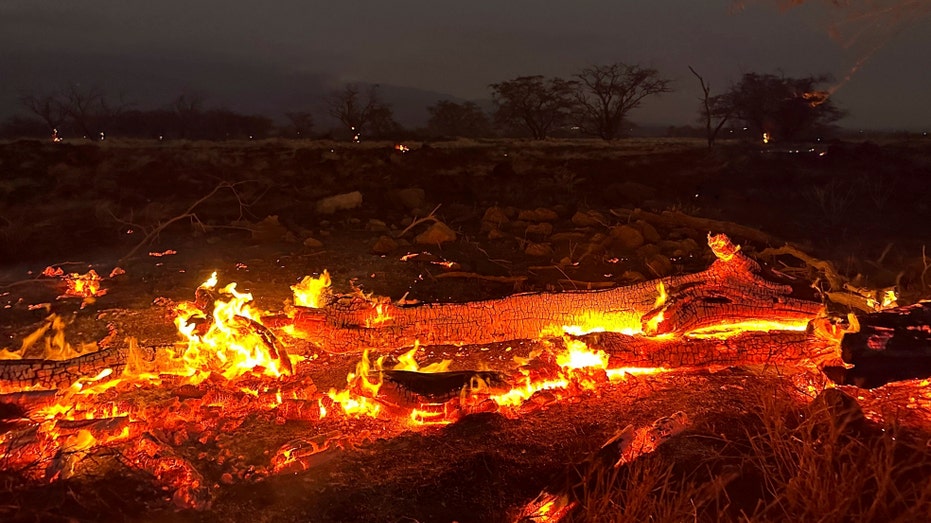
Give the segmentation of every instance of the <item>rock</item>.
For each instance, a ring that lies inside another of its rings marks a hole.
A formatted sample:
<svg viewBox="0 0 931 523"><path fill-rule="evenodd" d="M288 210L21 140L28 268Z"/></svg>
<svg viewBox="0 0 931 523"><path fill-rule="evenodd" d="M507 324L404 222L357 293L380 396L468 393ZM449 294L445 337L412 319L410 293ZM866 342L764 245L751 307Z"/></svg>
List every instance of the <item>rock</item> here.
<svg viewBox="0 0 931 523"><path fill-rule="evenodd" d="M549 236L553 232L553 227L551 223L541 222L542 223L531 224L525 229L525 234L529 236L535 236L544 238Z"/></svg>
<svg viewBox="0 0 931 523"><path fill-rule="evenodd" d="M644 259L657 254L661 254L661 248L654 244L648 243L636 249L635 253L639 258Z"/></svg>
<svg viewBox="0 0 931 523"><path fill-rule="evenodd" d="M389 254L397 250L399 246L398 242L388 236L383 235L376 241L370 249L372 253L382 255Z"/></svg>
<svg viewBox="0 0 931 523"><path fill-rule="evenodd" d="M504 224L510 221L504 209L497 207L489 207L485 212L482 218L482 222L483 230L490 230L495 228L499 228Z"/></svg>
<svg viewBox="0 0 931 523"><path fill-rule="evenodd" d="M284 226L280 224L277 215L271 215L251 227L252 235L252 239L261 242L275 242L285 240L289 232Z"/></svg>
<svg viewBox="0 0 931 523"><path fill-rule="evenodd" d="M559 232L549 235L549 241L554 243L559 242L565 242L580 243L585 241L587 236L581 232L567 231L565 232Z"/></svg>
<svg viewBox="0 0 931 523"><path fill-rule="evenodd" d="M702 247L694 239L690 238L686 238L680 242L680 249L687 255L694 254L702 250Z"/></svg>
<svg viewBox="0 0 931 523"><path fill-rule="evenodd" d="M521 220L533 222L550 222L558 220L558 215L555 210L541 207L533 210L521 210L518 215L518 220Z"/></svg>
<svg viewBox="0 0 931 523"><path fill-rule="evenodd" d="M629 225L614 226L610 231L610 237L614 240L615 244L628 251L633 251L643 245L645 241L643 234L635 228Z"/></svg>
<svg viewBox="0 0 931 523"><path fill-rule="evenodd" d="M323 247L323 243L319 240L312 237L307 237L303 242L303 246L310 248L319 248Z"/></svg>
<svg viewBox="0 0 931 523"><path fill-rule="evenodd" d="M673 270L673 266L669 259L665 255L659 254L653 254L644 259L644 266L656 277L664 277L670 275Z"/></svg>
<svg viewBox="0 0 931 523"><path fill-rule="evenodd" d="M387 225L384 221L372 218L368 221L365 228L368 231L381 233L390 231Z"/></svg>
<svg viewBox="0 0 931 523"><path fill-rule="evenodd" d="M661 237L656 228L646 221L640 220L635 224L639 229L647 242L654 243L661 241Z"/></svg>
<svg viewBox="0 0 931 523"><path fill-rule="evenodd" d="M553 255L553 249L551 245L547 243L529 243L525 249L525 254L530 256L534 256L547 257Z"/></svg>
<svg viewBox="0 0 931 523"><path fill-rule="evenodd" d="M578 227L594 227L602 225L606 223L605 216L600 212L593 210L589 210L587 211L577 211L571 218L572 223Z"/></svg>
<svg viewBox="0 0 931 523"><path fill-rule="evenodd" d="M389 192L388 196L388 200L409 210L416 210L424 207L426 200L425 191L420 188L415 187L402 189Z"/></svg>
<svg viewBox="0 0 931 523"><path fill-rule="evenodd" d="M503 232L499 229L496 228L489 231L487 236L489 240L494 240L503 239L509 236Z"/></svg>
<svg viewBox="0 0 931 523"><path fill-rule="evenodd" d="M456 240L457 236L455 232L445 224L441 222L434 222L427 230L414 238L414 243L420 245L437 245L454 241Z"/></svg>
<svg viewBox="0 0 931 523"><path fill-rule="evenodd" d="M318 214L334 214L336 211L354 209L362 205L362 194L358 190L353 192L336 195L318 200L315 205L315 209Z"/></svg>

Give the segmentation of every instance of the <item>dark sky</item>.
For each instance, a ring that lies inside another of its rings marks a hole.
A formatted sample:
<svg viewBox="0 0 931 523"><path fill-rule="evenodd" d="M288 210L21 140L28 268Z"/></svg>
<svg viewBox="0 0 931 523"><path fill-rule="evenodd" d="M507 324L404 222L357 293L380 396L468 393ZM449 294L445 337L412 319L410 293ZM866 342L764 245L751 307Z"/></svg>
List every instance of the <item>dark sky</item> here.
<svg viewBox="0 0 931 523"><path fill-rule="evenodd" d="M344 82L357 81L415 88L461 99L488 99L490 83L529 74L568 76L588 65L618 61L653 66L674 81L675 93L650 99L630 116L640 123L684 124L694 121L700 90L686 67L690 64L721 90L747 72L783 72L790 76L829 73L840 81L860 59L869 58L837 92L834 100L851 114L841 123L848 127L931 129L931 20L927 1L850 0L852 6L842 9L825 0L814 0L790 9L779 9L777 2L749 1L738 7L732 0L562 0L475 0L468 2L433 0L269 1L215 0L108 0L78 1L2 0L0 7L0 115L17 110L17 97L24 92L50 90L72 82L101 84L110 93L124 91L142 106L162 105L185 90L196 90L232 107L271 112L316 103L308 100Z"/></svg>

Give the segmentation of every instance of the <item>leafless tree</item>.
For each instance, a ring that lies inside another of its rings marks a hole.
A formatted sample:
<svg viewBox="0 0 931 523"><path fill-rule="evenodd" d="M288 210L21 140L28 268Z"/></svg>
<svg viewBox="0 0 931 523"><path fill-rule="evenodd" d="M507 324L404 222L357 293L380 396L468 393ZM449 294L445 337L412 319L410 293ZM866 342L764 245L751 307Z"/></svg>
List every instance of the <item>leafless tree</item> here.
<svg viewBox="0 0 931 523"><path fill-rule="evenodd" d="M576 92L576 100L580 109L578 123L583 132L608 140L619 138L622 133L624 120L628 112L639 106L645 97L670 91L670 81L659 77L659 73L655 69L621 63L608 65L588 67L576 76L579 88Z"/></svg>
<svg viewBox="0 0 931 523"><path fill-rule="evenodd" d="M495 123L506 129L524 129L535 139L540 140L544 139L555 129L566 124L573 106L573 94L576 83L559 78L546 79L541 75L520 77L491 85L496 110L494 114Z"/></svg>
<svg viewBox="0 0 931 523"><path fill-rule="evenodd" d="M357 84L346 84L342 90L332 93L327 99L328 114L340 122L350 133L354 141L360 141L364 133L373 131L377 134L383 134L391 132L391 128L396 126L390 106L381 101L377 93L377 85L371 86L364 94Z"/></svg>
<svg viewBox="0 0 931 523"><path fill-rule="evenodd" d="M698 80L703 92L701 117L705 125L708 148L712 150L718 134L733 113L732 104L727 103L725 95L720 95L712 96L710 86L696 70L689 65L689 69Z"/></svg>
<svg viewBox="0 0 931 523"><path fill-rule="evenodd" d="M43 94L41 95L25 95L20 98L20 101L24 107L43 121L48 128L48 132L53 132L61 127L65 120L67 113L65 104L59 94Z"/></svg>

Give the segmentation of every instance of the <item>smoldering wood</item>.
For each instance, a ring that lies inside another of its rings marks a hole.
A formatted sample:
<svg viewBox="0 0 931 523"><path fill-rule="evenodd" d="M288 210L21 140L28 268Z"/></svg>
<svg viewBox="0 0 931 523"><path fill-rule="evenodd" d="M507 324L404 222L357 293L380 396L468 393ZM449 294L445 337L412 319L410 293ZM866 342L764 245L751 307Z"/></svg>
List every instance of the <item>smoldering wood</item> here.
<svg viewBox="0 0 931 523"><path fill-rule="evenodd" d="M727 261L719 259L706 270L693 274L669 277L606 290L521 294L494 300L463 303L441 303L402 307L382 302L380 316L370 300L357 296L336 300L320 309L298 308L293 319L270 320L280 326L292 324L302 337L331 352L392 349L413 345L416 341L423 345L471 345L538 338L548 332L557 333L562 327L590 323L593 316L609 325L616 319L638 322L637 329L649 334L682 333L718 324L760 319L782 322L804 322L823 313L822 303L794 297L792 287L762 277L757 263L738 252ZM664 318L655 325L649 324L661 311ZM658 304L659 292L665 292L668 297Z"/></svg>

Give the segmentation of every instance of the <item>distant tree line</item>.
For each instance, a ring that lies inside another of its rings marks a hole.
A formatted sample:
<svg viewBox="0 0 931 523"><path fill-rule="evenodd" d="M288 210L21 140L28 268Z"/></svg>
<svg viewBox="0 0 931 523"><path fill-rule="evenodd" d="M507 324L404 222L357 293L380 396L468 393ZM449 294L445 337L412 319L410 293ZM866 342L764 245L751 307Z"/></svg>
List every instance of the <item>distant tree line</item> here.
<svg viewBox="0 0 931 523"><path fill-rule="evenodd" d="M99 87L71 86L60 92L23 95L20 102L28 114L13 116L0 125L0 137L41 136L61 136L100 139L112 137L201 140L328 137L355 141L412 137L423 138L479 138L501 136L541 140L550 137L595 137L610 141L626 136L632 124L627 116L648 98L672 91L670 80L662 77L657 69L621 63L588 67L568 79L536 75L522 76L489 85L494 107L488 114L474 102L439 101L427 108L429 119L424 129L406 130L396 122L391 106L383 101L376 86L345 85L322 100L326 112L337 124L337 128L319 133L312 111L304 110L285 113L279 123L266 116L242 114L222 107L208 107L204 95L185 93L161 108L139 109L126 101L124 96L111 97ZM801 139L824 131L844 114L820 85L831 80L825 76L794 78L769 74L747 73L725 91L714 94L709 83L693 68L689 67L702 89L698 120L703 128L669 128L670 135L705 135L710 148L725 128L731 136L737 126L754 136L781 141Z"/></svg>

